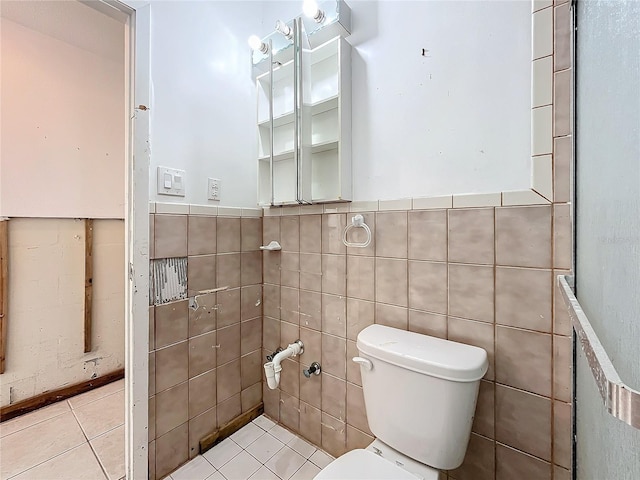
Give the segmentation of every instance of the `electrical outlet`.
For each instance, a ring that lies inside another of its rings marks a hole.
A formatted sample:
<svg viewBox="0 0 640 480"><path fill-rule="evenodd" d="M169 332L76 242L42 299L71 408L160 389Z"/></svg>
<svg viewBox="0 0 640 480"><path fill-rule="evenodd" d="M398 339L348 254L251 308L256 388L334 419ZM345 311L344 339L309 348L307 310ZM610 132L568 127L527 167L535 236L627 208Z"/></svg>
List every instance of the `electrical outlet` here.
<svg viewBox="0 0 640 480"><path fill-rule="evenodd" d="M221 180L213 178L208 178L208 200L220 201L220 196Z"/></svg>

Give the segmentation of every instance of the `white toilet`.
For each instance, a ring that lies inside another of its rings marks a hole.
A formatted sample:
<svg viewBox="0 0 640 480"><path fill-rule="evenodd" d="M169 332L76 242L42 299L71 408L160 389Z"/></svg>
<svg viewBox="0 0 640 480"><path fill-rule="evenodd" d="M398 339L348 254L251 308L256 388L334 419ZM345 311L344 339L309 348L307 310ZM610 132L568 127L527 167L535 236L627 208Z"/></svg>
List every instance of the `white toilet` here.
<svg viewBox="0 0 640 480"><path fill-rule="evenodd" d="M380 325L370 325L358 335L357 346L361 356L352 359L360 364L365 404L370 430L378 438L366 449L353 450L336 459L315 476L314 480L438 480L438 470L454 469L462 463L467 447L474 415L480 379L484 376L488 367L487 353L484 349Z"/></svg>

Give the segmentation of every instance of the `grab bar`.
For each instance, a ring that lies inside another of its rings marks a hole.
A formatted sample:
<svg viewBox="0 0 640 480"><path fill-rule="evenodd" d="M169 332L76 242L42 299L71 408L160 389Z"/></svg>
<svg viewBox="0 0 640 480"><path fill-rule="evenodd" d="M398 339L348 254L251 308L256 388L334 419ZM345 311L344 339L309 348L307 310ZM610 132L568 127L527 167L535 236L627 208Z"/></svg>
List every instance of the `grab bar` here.
<svg viewBox="0 0 640 480"><path fill-rule="evenodd" d="M640 392L633 389L623 383L616 370L574 294L569 282L573 282L571 276L558 275L558 285L560 289L575 331L607 410L616 418L635 428L640 430Z"/></svg>

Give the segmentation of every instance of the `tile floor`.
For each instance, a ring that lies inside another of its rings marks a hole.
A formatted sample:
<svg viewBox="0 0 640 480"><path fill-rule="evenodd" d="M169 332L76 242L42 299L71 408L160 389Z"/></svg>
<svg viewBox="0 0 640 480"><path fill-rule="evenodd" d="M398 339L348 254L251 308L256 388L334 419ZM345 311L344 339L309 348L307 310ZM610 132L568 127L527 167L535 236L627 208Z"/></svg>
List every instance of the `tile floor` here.
<svg viewBox="0 0 640 480"><path fill-rule="evenodd" d="M311 480L318 472L332 461L333 457L318 449L264 416L260 416L256 419L208 451L192 460L165 478L167 480Z"/></svg>
<svg viewBox="0 0 640 480"><path fill-rule="evenodd" d="M0 424L0 480L124 480L124 379L105 386L46 407ZM167 480L311 480L318 472L332 461L332 457L264 416L260 416L206 453L195 458L164 479Z"/></svg>
<svg viewBox="0 0 640 480"><path fill-rule="evenodd" d="M0 424L0 480L118 480L124 478L124 380L120 380Z"/></svg>

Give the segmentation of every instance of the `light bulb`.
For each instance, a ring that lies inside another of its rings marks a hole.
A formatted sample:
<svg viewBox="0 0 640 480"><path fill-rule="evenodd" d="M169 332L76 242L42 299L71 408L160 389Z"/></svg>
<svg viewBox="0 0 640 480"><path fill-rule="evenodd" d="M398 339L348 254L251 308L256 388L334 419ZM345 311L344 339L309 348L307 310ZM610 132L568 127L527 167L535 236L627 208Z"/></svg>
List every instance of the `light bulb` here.
<svg viewBox="0 0 640 480"><path fill-rule="evenodd" d="M291 40L293 37L293 32L291 28L285 23L280 20L277 20L275 27L276 31L277 31L283 35L288 39Z"/></svg>
<svg viewBox="0 0 640 480"><path fill-rule="evenodd" d="M257 51L259 51L264 54L268 52L268 46L256 35L251 35L248 40L248 43L252 50Z"/></svg>
<svg viewBox="0 0 640 480"><path fill-rule="evenodd" d="M248 43L252 50L259 50L261 46L262 42L260 38L256 35L251 35L248 39Z"/></svg>
<svg viewBox="0 0 640 480"><path fill-rule="evenodd" d="M304 0L303 5L303 13L308 17L312 18L316 15L318 8L318 6L315 0Z"/></svg>
<svg viewBox="0 0 640 480"><path fill-rule="evenodd" d="M319 9L318 5L316 0L304 0L303 5L303 12L307 17L312 18L318 23L322 23L324 21L325 15L323 11Z"/></svg>

